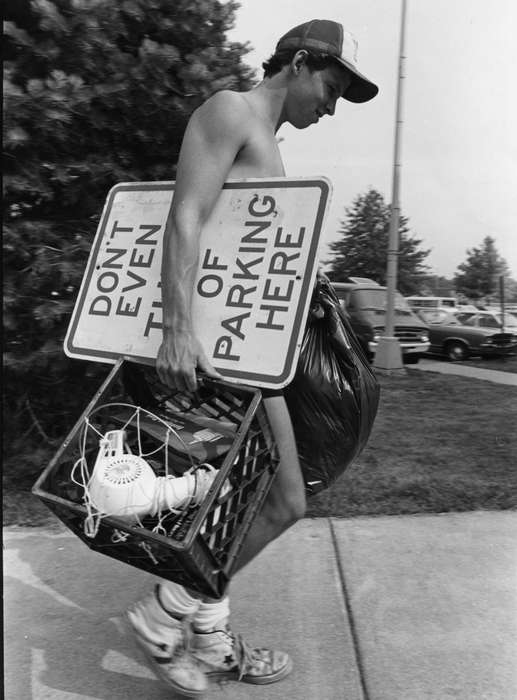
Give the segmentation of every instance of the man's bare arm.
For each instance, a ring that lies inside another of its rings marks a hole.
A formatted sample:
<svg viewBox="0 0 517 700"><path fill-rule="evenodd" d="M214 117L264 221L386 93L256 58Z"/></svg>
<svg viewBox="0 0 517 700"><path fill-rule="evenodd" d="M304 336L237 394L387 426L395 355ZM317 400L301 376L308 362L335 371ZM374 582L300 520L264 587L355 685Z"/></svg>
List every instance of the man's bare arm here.
<svg viewBox="0 0 517 700"><path fill-rule="evenodd" d="M178 164L175 194L165 229L162 268L163 341L159 351L156 366L161 381L174 388L192 391L196 389L196 367L214 377L219 376L210 363L192 329L191 305L194 281L198 265L200 233L214 206L239 151L245 143L246 104L235 93L223 92L214 96L194 113L186 130Z"/></svg>

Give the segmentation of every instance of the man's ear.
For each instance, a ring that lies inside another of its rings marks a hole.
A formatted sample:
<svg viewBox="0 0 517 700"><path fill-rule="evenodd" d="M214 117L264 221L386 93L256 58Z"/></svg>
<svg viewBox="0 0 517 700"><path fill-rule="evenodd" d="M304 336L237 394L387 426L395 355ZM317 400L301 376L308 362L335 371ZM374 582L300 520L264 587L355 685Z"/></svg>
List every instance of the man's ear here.
<svg viewBox="0 0 517 700"><path fill-rule="evenodd" d="M307 63L308 52L302 49L296 52L292 59L291 64L291 69L295 74L299 74L303 67Z"/></svg>

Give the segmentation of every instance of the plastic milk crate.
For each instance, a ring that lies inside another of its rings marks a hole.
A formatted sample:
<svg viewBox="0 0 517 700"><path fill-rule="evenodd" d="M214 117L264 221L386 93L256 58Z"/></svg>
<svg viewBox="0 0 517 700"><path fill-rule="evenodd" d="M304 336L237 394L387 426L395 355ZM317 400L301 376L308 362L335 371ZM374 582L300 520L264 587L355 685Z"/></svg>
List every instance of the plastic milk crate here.
<svg viewBox="0 0 517 700"><path fill-rule="evenodd" d="M195 394L174 392L160 384L154 369L129 362L125 358L119 360L35 485L33 491L76 535L92 549L168 580L174 581L213 597L221 596L229 582L246 535L262 504L277 470L279 460L259 389L222 381L203 379ZM86 484L91 477L99 450L99 440L108 432L122 429L136 465L140 456L151 466L156 476L172 475L180 476L206 462L215 468L213 481L201 503L177 510L142 515L138 519L108 515L99 516L88 504Z"/></svg>

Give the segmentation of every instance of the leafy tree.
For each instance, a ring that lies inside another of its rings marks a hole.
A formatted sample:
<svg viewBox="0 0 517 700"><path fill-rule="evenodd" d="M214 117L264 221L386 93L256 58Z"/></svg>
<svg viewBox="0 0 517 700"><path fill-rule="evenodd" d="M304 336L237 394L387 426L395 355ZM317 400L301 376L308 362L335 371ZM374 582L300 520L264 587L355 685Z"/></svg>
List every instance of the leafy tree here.
<svg viewBox="0 0 517 700"><path fill-rule="evenodd" d="M501 275L508 276L509 272L507 263L498 253L495 244L495 240L487 235L480 246L467 250L467 259L458 266L454 279L457 292L464 294L468 299L479 300L499 295L499 279Z"/></svg>
<svg viewBox="0 0 517 700"><path fill-rule="evenodd" d="M335 281L342 281L351 276L371 278L381 284L386 284L386 272L390 216L390 206L386 204L382 195L374 189L370 189L366 194L357 196L350 208L346 208L346 218L341 223L339 231L342 235L341 239L330 244L330 248L334 256L329 262L330 266L328 273L330 278ZM398 288L402 294L409 295L418 291L427 267L424 262L430 250L419 250L422 241L409 236L408 219L400 215L399 225Z"/></svg>
<svg viewBox="0 0 517 700"><path fill-rule="evenodd" d="M429 296L455 296L455 291L453 280L441 275L433 274L423 276L419 293Z"/></svg>
<svg viewBox="0 0 517 700"><path fill-rule="evenodd" d="M233 24L238 3L213 0L129 0L117 3L100 0L6 0L4 7L5 26L4 69L4 225L5 429L7 451L59 442L86 403L105 370L100 366L64 357L62 343L105 197L110 188L119 181L172 180L186 122L194 108L210 94L223 88L246 89L253 76L242 60L249 49L246 45L228 42L226 34Z"/></svg>
<svg viewBox="0 0 517 700"><path fill-rule="evenodd" d="M510 278L505 277L504 282L505 286L504 287L504 294L505 302L514 304L517 303L517 280Z"/></svg>

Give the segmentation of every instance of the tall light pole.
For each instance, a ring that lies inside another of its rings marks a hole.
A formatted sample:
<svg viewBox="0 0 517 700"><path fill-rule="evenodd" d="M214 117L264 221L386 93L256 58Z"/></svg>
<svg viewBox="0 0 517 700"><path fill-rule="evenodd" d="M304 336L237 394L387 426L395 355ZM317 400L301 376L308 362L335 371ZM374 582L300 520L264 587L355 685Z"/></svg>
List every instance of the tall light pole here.
<svg viewBox="0 0 517 700"><path fill-rule="evenodd" d="M399 195L401 164L401 150L402 114L405 73L405 39L407 4L407 0L402 0L400 34L396 110L392 183L391 209L387 261L387 294L386 317L384 336L380 338L374 360L374 367L381 369L403 369L403 364L401 351L399 343L394 334L395 328L395 297L397 286L397 277L399 242L400 199Z"/></svg>

